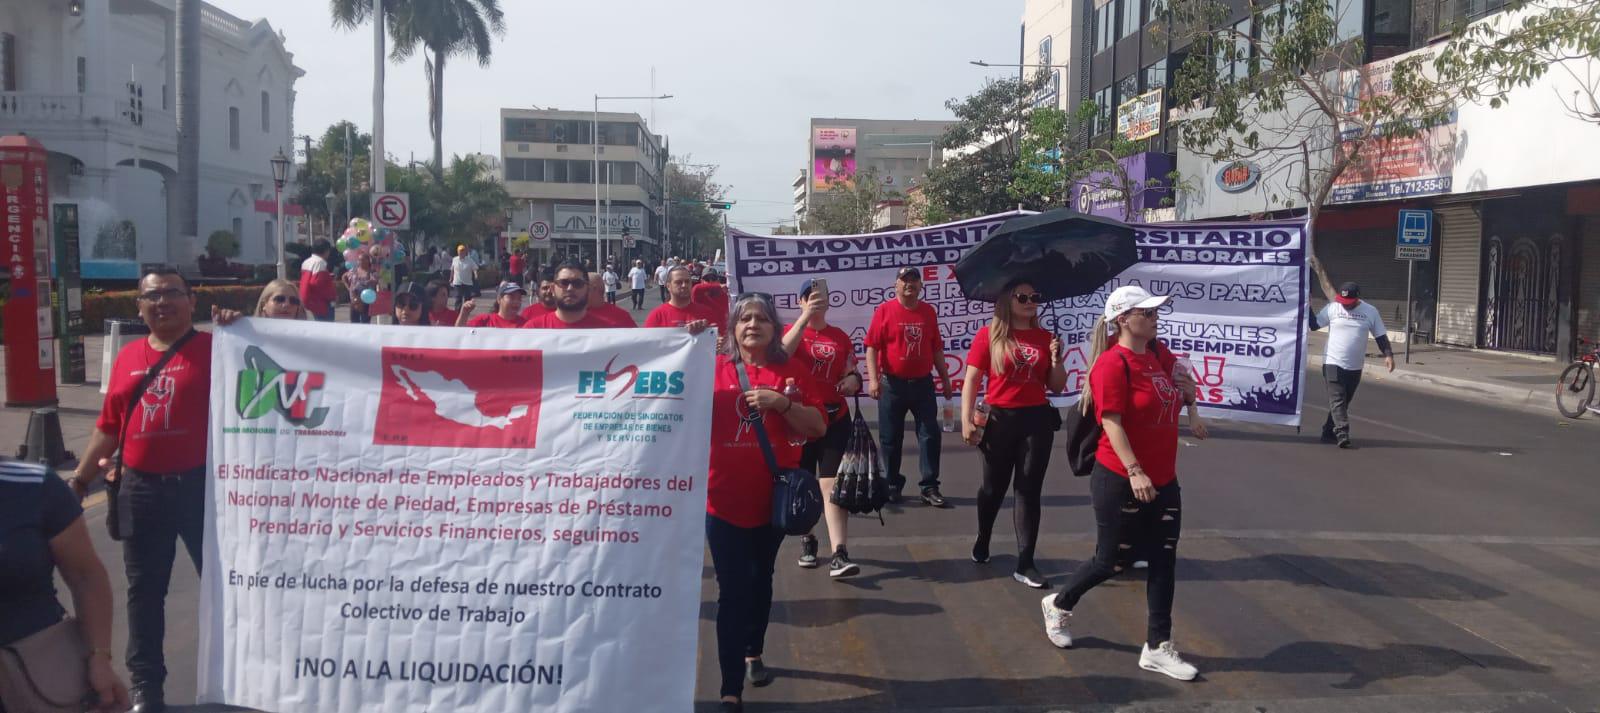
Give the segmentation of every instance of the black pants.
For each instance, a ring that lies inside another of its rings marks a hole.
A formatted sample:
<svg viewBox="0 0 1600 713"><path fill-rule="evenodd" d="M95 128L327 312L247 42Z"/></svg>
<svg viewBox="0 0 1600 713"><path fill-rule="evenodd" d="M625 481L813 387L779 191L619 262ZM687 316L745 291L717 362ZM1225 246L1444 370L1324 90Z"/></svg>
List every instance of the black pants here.
<svg viewBox="0 0 1600 713"><path fill-rule="evenodd" d="M351 323L360 324L366 324L371 322L371 313L370 306L360 301L358 296L357 299L352 302L350 312L350 319Z"/></svg>
<svg viewBox="0 0 1600 713"><path fill-rule="evenodd" d="M1324 365L1323 374L1326 381L1329 398L1329 415L1323 427L1323 438L1349 437L1349 423L1348 410L1361 380L1362 371L1345 369L1334 365Z"/></svg>
<svg viewBox="0 0 1600 713"><path fill-rule="evenodd" d="M720 696L741 696L744 685L744 661L746 657L756 658L762 655L773 595L772 583L776 559L784 535L768 525L753 528L741 528L708 514L706 520L706 537L711 553L718 589L716 624L718 657L722 679Z"/></svg>
<svg viewBox="0 0 1600 713"><path fill-rule="evenodd" d="M1060 423L1059 413L1047 404L1021 408L992 408L980 447L983 454L983 481L977 495L978 539L985 544L989 541L994 524L1011 484L1015 481L1014 527L1018 544L1017 572L1033 567L1040 520L1042 483L1048 466L1054 434Z"/></svg>
<svg viewBox="0 0 1600 713"><path fill-rule="evenodd" d="M165 603L176 552L176 542L181 539L197 572L201 570L206 481L203 471L179 477L165 477L128 473L122 487L129 489L128 500L133 533L122 542L128 588L128 615L129 635L126 658L132 684L136 688L161 688L168 673L164 664Z"/></svg>
<svg viewBox="0 0 1600 713"><path fill-rule="evenodd" d="M632 301L633 309L637 310L643 308L645 301L644 295L645 291L643 288L636 288L632 290Z"/></svg>
<svg viewBox="0 0 1600 713"><path fill-rule="evenodd" d="M799 467L821 478L831 478L836 477L848 444L853 425L847 413L828 424L825 434L820 438L808 441L803 447Z"/></svg>
<svg viewBox="0 0 1600 713"><path fill-rule="evenodd" d="M668 288L665 284L659 286L660 300L663 304L669 301L669 297Z"/></svg>
<svg viewBox="0 0 1600 713"><path fill-rule="evenodd" d="M938 418L937 398L932 377L904 379L884 374L879 410L880 444L886 472L891 486L897 489L903 488L907 480L900 471L905 417L909 411L915 422L920 458L921 473L920 488L924 490L939 487L941 428Z"/></svg>
<svg viewBox="0 0 1600 713"><path fill-rule="evenodd" d="M468 299L475 299L478 294L478 288L474 285L459 284L451 286L456 300L454 309L459 310L463 302Z"/></svg>
<svg viewBox="0 0 1600 713"><path fill-rule="evenodd" d="M1055 600L1055 606L1071 611L1086 592L1128 567L1135 553L1141 553L1148 562L1147 605L1147 643L1152 649L1171 638L1172 618L1171 613L1175 590L1175 567L1177 547L1181 531L1181 488L1176 480L1158 489L1156 497L1149 503L1141 503L1134 498L1129 480L1097 463L1091 475L1091 495L1096 517L1097 540L1094 558L1077 568Z"/></svg>

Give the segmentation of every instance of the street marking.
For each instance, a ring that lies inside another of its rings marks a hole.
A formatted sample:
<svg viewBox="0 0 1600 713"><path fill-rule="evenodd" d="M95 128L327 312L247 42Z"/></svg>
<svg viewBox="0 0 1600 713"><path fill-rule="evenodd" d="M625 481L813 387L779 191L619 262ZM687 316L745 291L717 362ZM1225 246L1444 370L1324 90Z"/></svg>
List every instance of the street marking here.
<svg viewBox="0 0 1600 713"><path fill-rule="evenodd" d="M1375 542L1463 544L1492 544L1600 548L1600 537L1574 536L1524 536L1481 534L1449 534L1378 532L1196 529L1183 531L1184 539L1211 539ZM849 541L856 546L907 546L915 544L970 544L972 536L968 534L953 535L853 537ZM1066 542L1092 542L1096 537L1095 532L1041 534L1041 541ZM995 533L991 542L1015 542L1015 537Z"/></svg>
<svg viewBox="0 0 1600 713"><path fill-rule="evenodd" d="M84 511L87 511L105 504L107 500L106 494L102 491L93 493L89 495L81 502L81 506Z"/></svg>

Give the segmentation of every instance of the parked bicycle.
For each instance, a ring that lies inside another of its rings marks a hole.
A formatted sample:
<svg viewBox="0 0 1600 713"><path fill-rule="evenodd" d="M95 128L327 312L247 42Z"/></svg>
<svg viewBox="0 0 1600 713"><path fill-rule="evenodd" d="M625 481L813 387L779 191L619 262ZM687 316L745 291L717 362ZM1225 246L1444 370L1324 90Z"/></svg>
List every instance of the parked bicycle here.
<svg viewBox="0 0 1600 713"><path fill-rule="evenodd" d="M1568 418L1578 418L1588 411L1600 414L1600 406L1594 405L1597 371L1600 367L1600 344L1595 344L1586 339L1580 338L1581 348L1593 348L1563 370L1557 385L1557 405L1561 413Z"/></svg>

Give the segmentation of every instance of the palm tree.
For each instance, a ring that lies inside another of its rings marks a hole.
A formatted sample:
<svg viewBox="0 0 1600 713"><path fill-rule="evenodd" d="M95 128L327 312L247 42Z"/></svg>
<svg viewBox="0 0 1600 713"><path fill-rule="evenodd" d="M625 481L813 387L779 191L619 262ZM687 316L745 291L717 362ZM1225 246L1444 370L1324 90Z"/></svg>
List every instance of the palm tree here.
<svg viewBox="0 0 1600 713"><path fill-rule="evenodd" d="M436 179L442 177L441 169L444 165L442 138L444 107L444 73L447 60L452 55L474 54L481 67L491 62L492 38L504 35L504 15L497 0L404 0L396 5L392 58L399 60L409 58L420 46L425 52L424 73L429 86L429 128L433 143L433 166Z"/></svg>

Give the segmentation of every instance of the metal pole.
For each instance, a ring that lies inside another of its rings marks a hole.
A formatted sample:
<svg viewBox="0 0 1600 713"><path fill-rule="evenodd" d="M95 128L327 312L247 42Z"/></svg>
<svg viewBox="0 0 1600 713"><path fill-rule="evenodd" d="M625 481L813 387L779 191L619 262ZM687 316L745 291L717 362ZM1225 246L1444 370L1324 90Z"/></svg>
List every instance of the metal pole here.
<svg viewBox="0 0 1600 713"><path fill-rule="evenodd" d="M592 181L594 182L595 194L594 217L595 224L596 270L603 269L600 217L601 210L600 203L598 123L598 105L599 97L596 93L594 98L591 140L593 155Z"/></svg>
<svg viewBox="0 0 1600 713"><path fill-rule="evenodd" d="M384 92L385 48L385 23L384 0L373 0L373 20L375 28L373 106L373 123L371 169L371 184L374 193L385 192L385 179L386 157L384 150Z"/></svg>
<svg viewBox="0 0 1600 713"><path fill-rule="evenodd" d="M275 190L276 198L276 234L277 260L276 273L279 280L286 280L286 262L284 258L285 241L283 219L283 205L281 185L277 185Z"/></svg>
<svg viewBox="0 0 1600 713"><path fill-rule="evenodd" d="M1405 363L1409 364L1410 343L1412 336L1412 278L1414 270L1415 260L1407 260L1408 268L1406 298L1406 320L1404 332L1405 334L1405 350L1404 355Z"/></svg>
<svg viewBox="0 0 1600 713"><path fill-rule="evenodd" d="M353 159L350 130L350 125L347 121L345 125L345 185L346 213L343 219L347 222L351 219L353 210L351 186L351 167Z"/></svg>
<svg viewBox="0 0 1600 713"><path fill-rule="evenodd" d="M609 219L611 199L611 167L609 161L605 168L605 177L606 183L604 209L604 220L606 239L610 239L610 230Z"/></svg>

